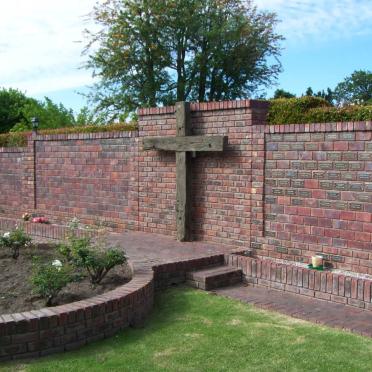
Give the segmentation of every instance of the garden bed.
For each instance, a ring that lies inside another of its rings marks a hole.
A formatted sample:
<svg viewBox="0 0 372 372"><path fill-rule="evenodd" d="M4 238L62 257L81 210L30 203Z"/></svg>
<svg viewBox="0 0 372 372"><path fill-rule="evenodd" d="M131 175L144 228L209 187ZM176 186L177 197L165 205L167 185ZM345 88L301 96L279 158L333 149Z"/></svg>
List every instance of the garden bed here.
<svg viewBox="0 0 372 372"><path fill-rule="evenodd" d="M32 273L32 267L33 257L37 257L43 262L52 262L55 258L55 247L50 244L35 244L35 245L24 249L16 261L9 254L7 250L0 252L0 314L16 313L38 309L45 307L45 300L38 296L32 293L32 286L30 280ZM99 285L93 286L90 282L88 277L84 276L76 282L70 283L61 291L55 299L53 305L58 305L65 304L89 298L109 291L128 282L131 279L132 271L127 263L113 268L102 281Z"/></svg>

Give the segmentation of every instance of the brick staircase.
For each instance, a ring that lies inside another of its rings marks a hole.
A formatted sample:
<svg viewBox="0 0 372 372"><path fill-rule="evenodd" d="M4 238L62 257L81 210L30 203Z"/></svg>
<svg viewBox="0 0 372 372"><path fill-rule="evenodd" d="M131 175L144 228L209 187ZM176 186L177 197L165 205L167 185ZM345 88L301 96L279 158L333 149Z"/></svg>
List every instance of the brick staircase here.
<svg viewBox="0 0 372 372"><path fill-rule="evenodd" d="M217 266L209 266L199 270L188 272L186 275L186 282L189 286L205 290L210 290L222 287L234 285L242 282L242 270L238 268L225 265L219 265Z"/></svg>

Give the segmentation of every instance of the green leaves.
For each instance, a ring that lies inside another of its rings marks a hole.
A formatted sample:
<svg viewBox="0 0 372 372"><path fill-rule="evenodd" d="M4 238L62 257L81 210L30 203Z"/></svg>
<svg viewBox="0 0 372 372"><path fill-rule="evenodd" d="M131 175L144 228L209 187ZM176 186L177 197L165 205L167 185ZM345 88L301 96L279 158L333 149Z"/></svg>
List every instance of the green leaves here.
<svg viewBox="0 0 372 372"><path fill-rule="evenodd" d="M349 76L345 78L343 82L339 83L336 87L334 93L334 97L337 104L345 105L350 104L372 104L372 71L356 70Z"/></svg>
<svg viewBox="0 0 372 372"><path fill-rule="evenodd" d="M106 243L94 244L90 238L84 237L80 238L75 236L70 238L68 242L66 242L58 247L59 253L65 257L67 261L77 268L81 268L85 270L89 276L92 284L99 284L108 273L112 269L116 266L124 264L127 260L124 252L123 251L113 247L107 247Z"/></svg>
<svg viewBox="0 0 372 372"><path fill-rule="evenodd" d="M31 237L27 235L21 227L17 227L11 231L3 234L0 238L0 247L7 248L10 250L13 259L17 259L20 253L20 249L27 247L31 244Z"/></svg>
<svg viewBox="0 0 372 372"><path fill-rule="evenodd" d="M14 89L0 89L0 133L9 131L14 132L19 132L31 130L31 117L38 117L40 122L40 129L47 128L55 128L71 126L75 124L74 116L72 110L69 110L61 104L58 105L54 103L46 96L43 101L38 101L32 98L28 97L23 93Z"/></svg>
<svg viewBox="0 0 372 372"><path fill-rule="evenodd" d="M257 93L260 87L268 86L274 81L281 69L278 59L282 37L274 32L274 27L277 22L274 13L260 12L250 3L239 0L167 0L163 1L151 0L132 0L120 1L110 0L95 7L92 17L102 28L98 33L87 33L89 41L85 52L90 53L85 67L92 70L94 75L100 80L93 88L89 97L96 106L96 110L112 118L116 118L123 114L133 113L138 106L168 105L180 100L196 100L200 101L245 98Z"/></svg>
<svg viewBox="0 0 372 372"><path fill-rule="evenodd" d="M356 106L333 107L325 99L318 97L303 96L298 98L283 98L271 100L268 116L269 123L274 124L316 123L329 122L356 121L372 120L372 105Z"/></svg>
<svg viewBox="0 0 372 372"><path fill-rule="evenodd" d="M63 288L69 283L73 281L75 277L74 277L71 266L67 264L59 265L55 265L54 262L42 263L35 258L33 266L33 273L31 277L31 283L33 287L33 292L46 300L46 305L51 306L54 299Z"/></svg>

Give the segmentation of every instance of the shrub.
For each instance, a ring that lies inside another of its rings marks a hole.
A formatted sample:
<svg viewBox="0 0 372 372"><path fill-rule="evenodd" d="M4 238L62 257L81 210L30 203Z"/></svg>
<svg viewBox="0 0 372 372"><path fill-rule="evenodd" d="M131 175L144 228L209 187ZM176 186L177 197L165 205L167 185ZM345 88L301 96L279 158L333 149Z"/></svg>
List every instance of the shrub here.
<svg viewBox="0 0 372 372"><path fill-rule="evenodd" d="M27 146L27 133L8 133L4 134L0 134L0 147L23 147Z"/></svg>
<svg viewBox="0 0 372 372"><path fill-rule="evenodd" d="M4 233L0 238L0 246L6 248L10 249L13 259L17 259L19 257L20 249L26 247L30 245L32 240L24 231L21 227L16 227L15 229L9 232Z"/></svg>
<svg viewBox="0 0 372 372"><path fill-rule="evenodd" d="M277 99L271 100L268 116L268 122L272 124L284 124L307 123L354 121L359 121L372 120L372 106L360 106L332 107L327 101L322 98L305 96L305 97L285 99Z"/></svg>
<svg viewBox="0 0 372 372"><path fill-rule="evenodd" d="M303 123L304 121L304 116L310 109L322 107L329 107L331 106L324 98L316 97L305 96L298 98L288 98L290 99L283 98L271 100L268 115L268 119L269 123L274 124Z"/></svg>
<svg viewBox="0 0 372 372"><path fill-rule="evenodd" d="M368 106L347 106L339 108L335 107L319 108L310 109L305 116L305 122L311 123L324 122L331 122L354 121L364 121L372 119L372 105Z"/></svg>
<svg viewBox="0 0 372 372"><path fill-rule="evenodd" d="M92 284L98 284L102 281L109 271L116 266L124 264L126 262L126 258L125 254L121 250L112 247L107 249L96 246L88 246L77 249L73 251L73 260L74 264L78 267L84 268L87 272L89 276L90 280Z"/></svg>
<svg viewBox="0 0 372 372"><path fill-rule="evenodd" d="M63 265L56 264L58 260L56 260L51 263L41 263L36 258L33 265L33 272L31 278L31 283L33 287L33 292L46 300L46 306L51 306L55 298L62 289L68 284L74 280L71 267L65 264Z"/></svg>
<svg viewBox="0 0 372 372"><path fill-rule="evenodd" d="M85 269L92 284L99 284L109 272L112 269L116 266L124 264L127 260L124 252L114 247L107 247L106 244L94 244L91 239L86 237L80 238L74 238L69 240L69 242L61 244L58 248L59 253L65 257L67 261L72 263L75 267Z"/></svg>

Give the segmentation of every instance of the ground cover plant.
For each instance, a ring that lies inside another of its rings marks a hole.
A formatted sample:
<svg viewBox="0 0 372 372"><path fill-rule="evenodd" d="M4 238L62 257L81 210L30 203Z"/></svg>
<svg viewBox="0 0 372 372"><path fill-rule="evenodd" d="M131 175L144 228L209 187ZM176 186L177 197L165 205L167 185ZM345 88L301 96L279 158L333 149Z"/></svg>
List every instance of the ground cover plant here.
<svg viewBox="0 0 372 372"><path fill-rule="evenodd" d="M178 287L159 294L156 300L155 309L143 329L128 329L116 336L87 346L79 350L31 361L22 361L4 364L0 371L118 371L316 371L369 371L372 361L372 340L345 332L312 324L275 313L259 310L249 305L200 291Z"/></svg>

